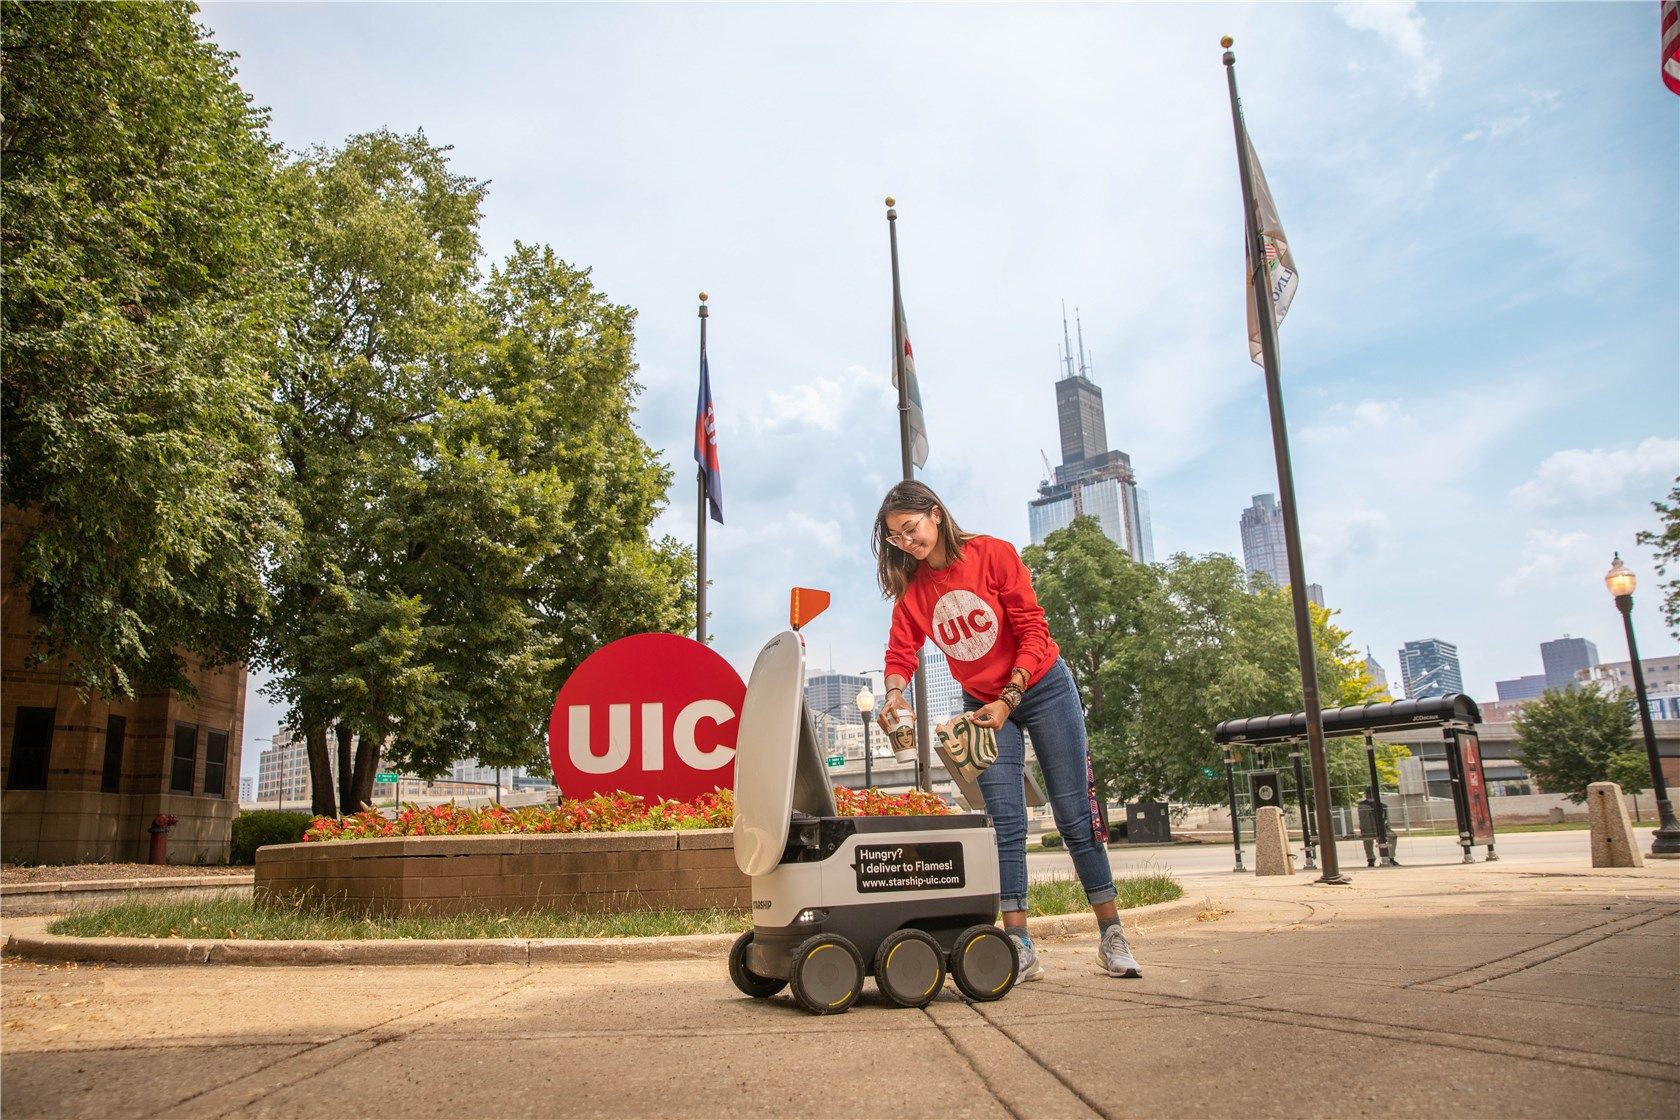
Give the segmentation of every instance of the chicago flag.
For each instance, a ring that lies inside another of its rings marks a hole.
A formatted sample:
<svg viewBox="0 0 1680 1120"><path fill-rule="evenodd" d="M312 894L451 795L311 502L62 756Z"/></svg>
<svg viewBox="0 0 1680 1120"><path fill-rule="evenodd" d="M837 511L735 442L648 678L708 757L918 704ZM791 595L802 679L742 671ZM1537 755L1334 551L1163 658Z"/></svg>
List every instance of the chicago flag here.
<svg viewBox="0 0 1680 1120"><path fill-rule="evenodd" d="M709 383L709 374L706 356L701 355L699 392L695 428L694 458L705 474L705 488L711 519L723 524L721 475L717 445L715 413Z"/></svg>

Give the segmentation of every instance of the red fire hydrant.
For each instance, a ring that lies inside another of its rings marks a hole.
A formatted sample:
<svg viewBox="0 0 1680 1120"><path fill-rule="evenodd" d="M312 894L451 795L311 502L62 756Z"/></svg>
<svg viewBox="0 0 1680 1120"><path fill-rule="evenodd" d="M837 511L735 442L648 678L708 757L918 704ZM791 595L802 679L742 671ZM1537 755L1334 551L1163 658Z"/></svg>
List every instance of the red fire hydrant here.
<svg viewBox="0 0 1680 1120"><path fill-rule="evenodd" d="M167 837L170 831L178 822L178 816L170 814L160 814L155 817L150 828L150 838L149 863L159 865L167 863Z"/></svg>

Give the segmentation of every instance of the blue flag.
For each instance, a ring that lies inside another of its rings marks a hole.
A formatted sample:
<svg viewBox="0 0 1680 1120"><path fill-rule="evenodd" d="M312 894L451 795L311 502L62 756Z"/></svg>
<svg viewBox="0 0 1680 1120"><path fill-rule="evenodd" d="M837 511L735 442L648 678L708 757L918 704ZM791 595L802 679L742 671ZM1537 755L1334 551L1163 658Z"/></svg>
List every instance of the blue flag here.
<svg viewBox="0 0 1680 1120"><path fill-rule="evenodd" d="M723 524L721 474L717 446L715 413L709 383L709 374L706 356L701 354L699 391L695 429L694 458L705 474L705 490L711 518L719 523Z"/></svg>

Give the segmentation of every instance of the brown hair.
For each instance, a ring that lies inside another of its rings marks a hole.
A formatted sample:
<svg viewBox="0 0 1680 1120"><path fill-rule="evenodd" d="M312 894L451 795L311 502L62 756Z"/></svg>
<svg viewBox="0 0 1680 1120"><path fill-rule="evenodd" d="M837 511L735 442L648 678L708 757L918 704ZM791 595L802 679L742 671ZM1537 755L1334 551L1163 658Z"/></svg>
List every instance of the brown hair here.
<svg viewBox="0 0 1680 1120"><path fill-rule="evenodd" d="M872 539L872 549L877 559L877 576L884 598L895 600L902 596L915 574L920 561L887 543L887 516L896 513L915 513L928 516L936 506L942 515L938 531L949 563L962 558L965 536L947 508L926 484L916 481L904 481L891 488L887 493L876 515Z"/></svg>

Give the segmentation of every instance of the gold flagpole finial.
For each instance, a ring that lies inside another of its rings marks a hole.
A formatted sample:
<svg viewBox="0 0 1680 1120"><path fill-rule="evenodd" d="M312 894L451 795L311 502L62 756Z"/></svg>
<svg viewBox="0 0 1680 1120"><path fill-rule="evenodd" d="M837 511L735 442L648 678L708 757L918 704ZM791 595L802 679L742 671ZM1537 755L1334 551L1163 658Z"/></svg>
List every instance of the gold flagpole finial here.
<svg viewBox="0 0 1680 1120"><path fill-rule="evenodd" d="M885 205L890 208L895 206L896 204L895 198L891 196L887 196L885 200Z"/></svg>
<svg viewBox="0 0 1680 1120"><path fill-rule="evenodd" d="M1228 35L1221 38L1220 45L1227 50L1233 46L1235 40L1230 36Z"/></svg>
<svg viewBox="0 0 1680 1120"><path fill-rule="evenodd" d="M702 302L706 302L709 298L708 293L702 290L699 294L699 300Z"/></svg>

